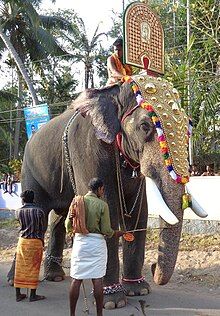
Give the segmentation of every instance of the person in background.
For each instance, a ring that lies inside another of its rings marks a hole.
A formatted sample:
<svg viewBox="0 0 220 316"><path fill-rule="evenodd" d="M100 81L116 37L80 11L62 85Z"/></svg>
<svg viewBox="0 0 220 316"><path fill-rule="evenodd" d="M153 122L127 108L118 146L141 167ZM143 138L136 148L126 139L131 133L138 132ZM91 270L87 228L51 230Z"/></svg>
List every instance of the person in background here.
<svg viewBox="0 0 220 316"><path fill-rule="evenodd" d="M192 165L191 168L190 172L190 176L200 176L200 174L197 169L197 166L196 165Z"/></svg>
<svg viewBox="0 0 220 316"><path fill-rule="evenodd" d="M115 231L111 228L108 204L101 199L104 193L104 185L102 180L98 178L92 178L88 184L89 192L84 196L78 196L74 198L71 204L66 224L67 232L69 231L68 226L69 228L68 219L71 223L71 226L75 234L72 251L71 260L71 266L70 275L73 279L71 284L69 296L70 304L70 315L74 316L80 288L83 279L92 279L97 312L97 316L102 316L103 304L103 284L102 277L106 274L107 256L107 248L105 238L105 236L109 238L118 238L125 233L122 231Z"/></svg>
<svg viewBox="0 0 220 316"><path fill-rule="evenodd" d="M201 176L214 176L215 175L210 166L208 164L206 167L206 171L201 174Z"/></svg>
<svg viewBox="0 0 220 316"><path fill-rule="evenodd" d="M35 125L33 123L31 126L31 135L35 134L37 130L36 129Z"/></svg>
<svg viewBox="0 0 220 316"><path fill-rule="evenodd" d="M9 177L8 173L4 173L3 178L3 187L4 193L7 193L8 191L8 177Z"/></svg>
<svg viewBox="0 0 220 316"><path fill-rule="evenodd" d="M130 76L132 75L132 67L126 64L123 64L123 42L122 38L118 38L113 44L114 49L114 53L110 56L109 56L107 60L107 64L108 78L107 85L111 85L115 84L120 81L123 77L127 75Z"/></svg>
<svg viewBox="0 0 220 316"><path fill-rule="evenodd" d="M18 210L16 214L21 226L20 232L20 236L18 242L16 253L16 255L14 285L16 292L16 301L18 302L23 300L27 297L25 294L21 294L21 288L26 288L31 289L29 301L31 302L45 299L45 296L37 295L36 291L39 281L39 275L43 252L44 242L44 235L46 230L46 226L45 217L43 210L34 203L34 192L31 190L27 190L22 192L20 196L21 197L23 206Z"/></svg>

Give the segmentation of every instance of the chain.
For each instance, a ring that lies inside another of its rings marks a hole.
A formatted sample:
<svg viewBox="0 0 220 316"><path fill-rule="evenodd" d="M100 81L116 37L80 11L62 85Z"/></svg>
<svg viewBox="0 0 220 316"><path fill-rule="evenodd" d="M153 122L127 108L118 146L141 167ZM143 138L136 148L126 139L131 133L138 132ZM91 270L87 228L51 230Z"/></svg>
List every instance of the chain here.
<svg viewBox="0 0 220 316"><path fill-rule="evenodd" d="M62 139L64 148L64 154L67 167L68 172L73 190L75 195L77 194L76 184L75 182L73 168L71 163L69 150L68 143L68 138L69 128L71 124L77 116L79 113L79 111L76 111L72 116L68 122L65 128Z"/></svg>
<svg viewBox="0 0 220 316"><path fill-rule="evenodd" d="M75 195L77 194L77 191L74 176L73 168L71 163L69 150L68 143L68 138L69 128L71 124L77 116L79 113L79 111L76 111L71 117L68 122L64 130L63 136L62 137L64 152L65 159L67 167L68 172L73 190ZM46 269L47 271L44 278L45 280L47 276L49 268L52 262L56 264L61 267L65 268L69 268L62 265L62 263L63 257L56 257L51 255L47 253L46 256L46 260L47 264ZM57 222L59 222L60 218L59 217Z"/></svg>
<svg viewBox="0 0 220 316"><path fill-rule="evenodd" d="M121 292L124 292L125 294L126 291L122 284L120 283L111 285L107 286L104 286L103 289L103 293L104 295L113 294Z"/></svg>
<svg viewBox="0 0 220 316"><path fill-rule="evenodd" d="M140 204L138 212L138 214L134 229L138 228L137 227L140 216L144 190L143 189L144 178L141 180L136 197L130 212L128 212L126 205L122 181L121 176L120 165L119 154L117 149L115 149L116 165L117 180L118 186L119 199L122 222L125 230L127 230L126 227L124 216L124 215L130 217L131 217L131 215L134 211L141 192L141 197ZM124 213L125 211L125 215Z"/></svg>

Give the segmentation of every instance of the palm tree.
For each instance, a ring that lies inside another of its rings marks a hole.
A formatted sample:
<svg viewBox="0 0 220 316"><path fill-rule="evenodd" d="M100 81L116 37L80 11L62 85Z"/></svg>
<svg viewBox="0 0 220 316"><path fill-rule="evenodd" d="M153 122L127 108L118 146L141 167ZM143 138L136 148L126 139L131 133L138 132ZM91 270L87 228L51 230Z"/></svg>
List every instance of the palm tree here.
<svg viewBox="0 0 220 316"><path fill-rule="evenodd" d="M72 30L67 33L63 33L63 38L70 44L73 51L72 56L74 62L83 62L84 66L84 70L85 74L84 73L85 88L91 87L92 89L94 86L94 65L96 57L99 52L100 37L108 35L105 33L98 33L99 25L96 28L91 40L89 40L87 34L85 24L82 18L80 18L73 12L73 17ZM70 13L70 9L67 13L68 14Z"/></svg>
<svg viewBox="0 0 220 316"><path fill-rule="evenodd" d="M37 8L42 1L30 0L5 0L0 2L0 36L9 52L14 59L18 68L28 87L32 97L34 105L38 103L38 99L31 80L26 68L24 66L24 62L28 60L34 60L44 58L49 54L56 55L63 54L64 52L57 43L54 37L45 29L59 24L59 26L66 27L68 23L61 18L44 16L39 15L34 7L35 5Z"/></svg>
<svg viewBox="0 0 220 316"><path fill-rule="evenodd" d="M14 59L18 69L18 79L20 89L21 87L21 75L26 83L31 94L34 106L39 103L32 81L28 72L24 65L26 61L28 61L45 58L49 55L59 55L64 53L51 33L48 29L57 25L61 28L61 24L65 28L67 27L68 23L61 18L44 16L38 14L35 8L39 8L39 6L42 1L32 0L0 0L0 37L5 45L5 46L10 54ZM20 128L20 117L21 113L20 108L20 103L18 103L18 117L15 128L15 145L14 156L18 156L18 147ZM18 94L21 100L21 90Z"/></svg>

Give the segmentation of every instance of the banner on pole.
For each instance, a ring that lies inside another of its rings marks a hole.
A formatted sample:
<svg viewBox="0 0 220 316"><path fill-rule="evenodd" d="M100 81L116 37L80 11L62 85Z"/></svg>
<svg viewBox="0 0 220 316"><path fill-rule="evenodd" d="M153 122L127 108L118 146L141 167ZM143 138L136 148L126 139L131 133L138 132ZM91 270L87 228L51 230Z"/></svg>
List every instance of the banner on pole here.
<svg viewBox="0 0 220 316"><path fill-rule="evenodd" d="M34 107L30 107L24 108L24 113L26 125L26 131L28 139L30 139L31 138L33 134L35 134L40 127L48 122L50 119L48 108L48 105L46 104L42 104Z"/></svg>

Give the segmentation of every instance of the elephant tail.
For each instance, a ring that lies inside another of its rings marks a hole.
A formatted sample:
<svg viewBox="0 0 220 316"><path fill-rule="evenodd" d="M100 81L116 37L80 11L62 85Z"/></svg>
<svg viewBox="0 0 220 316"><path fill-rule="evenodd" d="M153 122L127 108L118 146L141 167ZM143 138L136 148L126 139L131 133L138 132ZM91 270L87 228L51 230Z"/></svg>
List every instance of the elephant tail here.
<svg viewBox="0 0 220 316"><path fill-rule="evenodd" d="M64 155L63 146L62 146L61 161L61 172L60 187L60 192L61 194L63 190L63 186L64 172Z"/></svg>

